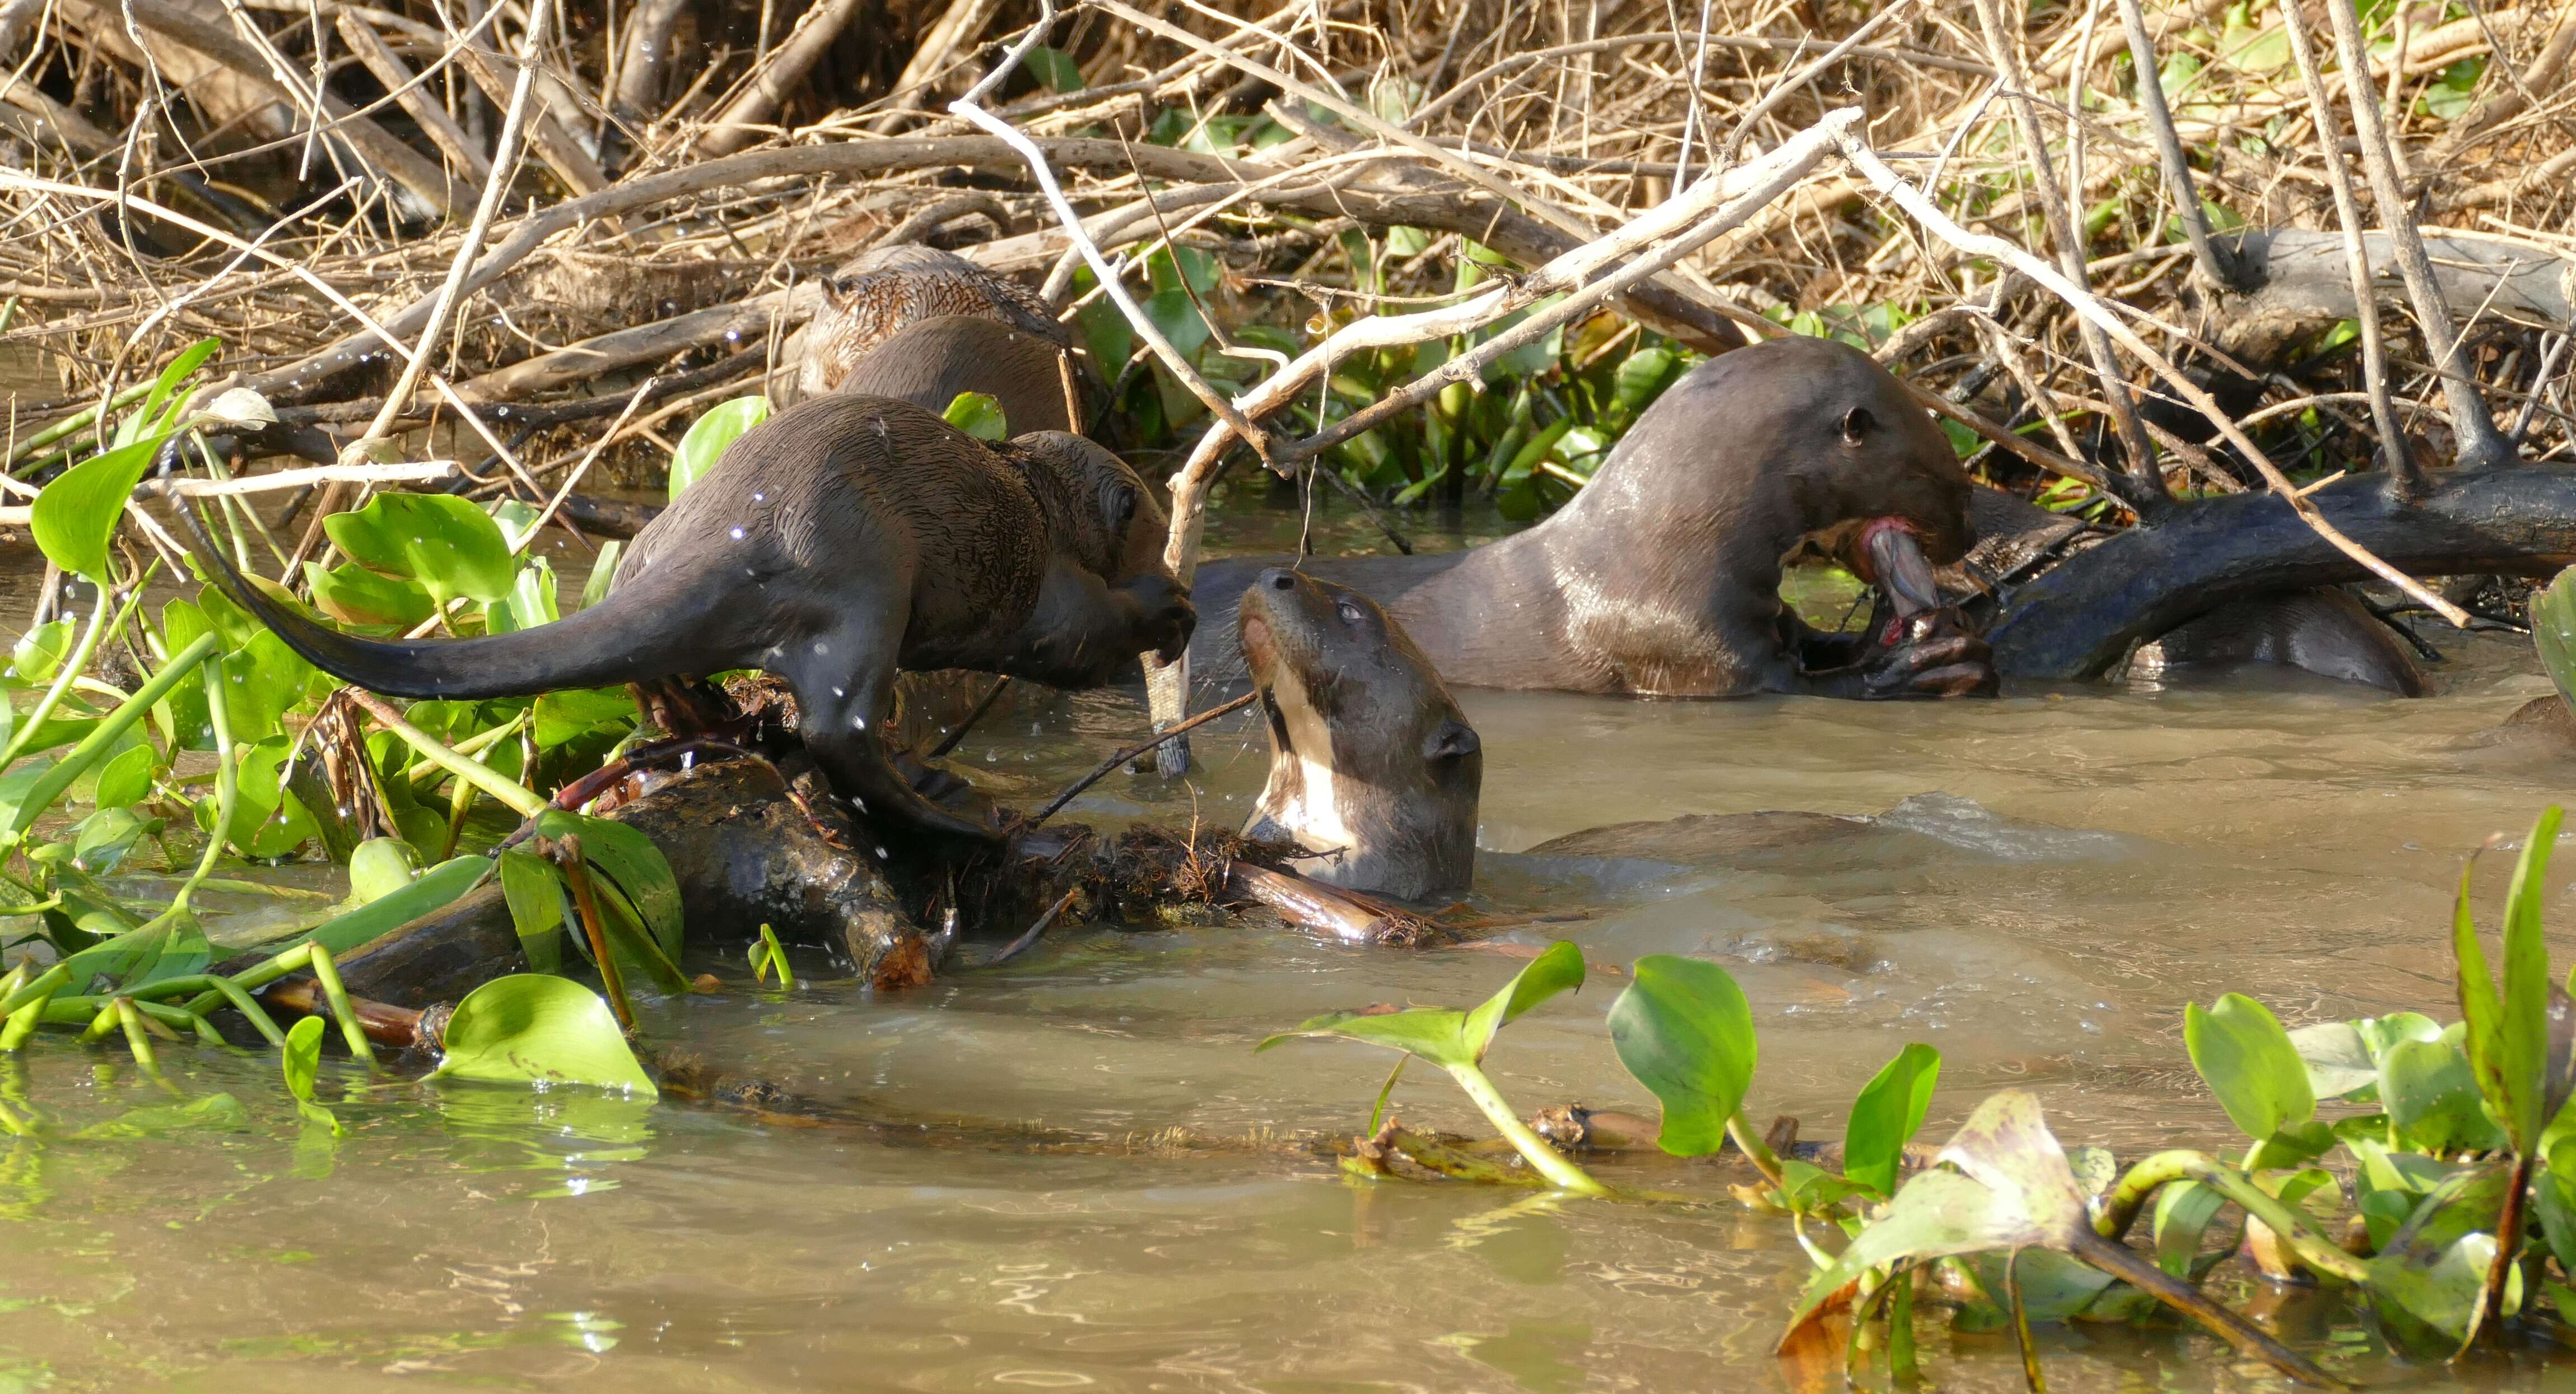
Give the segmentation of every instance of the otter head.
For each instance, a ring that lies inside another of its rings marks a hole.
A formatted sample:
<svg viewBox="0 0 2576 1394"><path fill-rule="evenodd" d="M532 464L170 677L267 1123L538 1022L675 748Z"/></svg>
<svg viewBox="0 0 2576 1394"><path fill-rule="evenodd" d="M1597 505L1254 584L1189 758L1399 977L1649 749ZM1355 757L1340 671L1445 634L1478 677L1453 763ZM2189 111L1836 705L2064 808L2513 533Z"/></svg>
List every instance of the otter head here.
<svg viewBox="0 0 2576 1394"><path fill-rule="evenodd" d="M1432 665L1401 627L1376 603L1348 588L1276 568L1263 571L1243 596L1238 613L1239 639L1268 721L1272 755L1269 775L1246 835L1291 839L1317 856L1299 869L1333 885L1418 901L1463 892L1472 880L1482 765L1480 742Z"/></svg>
<svg viewBox="0 0 2576 1394"><path fill-rule="evenodd" d="M993 447L1027 479L1046 518L1052 546L1071 562L1101 578L1109 587L1133 592L1151 615L1149 644L1165 662L1178 660L1194 627L1196 614L1162 557L1169 529L1167 516L1144 481L1116 455L1084 437L1063 432L1030 432Z"/></svg>
<svg viewBox="0 0 2576 1394"><path fill-rule="evenodd" d="M1969 513L1972 484L1945 435L1891 374L1864 353L1836 341L1802 337L1775 341L1741 352L1766 354L1774 361L1793 360L1798 386L1780 395L1798 405L1793 421L1764 421L1764 427L1787 436L1786 481L1818 546L1867 580L1901 590L1919 576L1928 582L1929 565L1957 562L1976 539Z"/></svg>

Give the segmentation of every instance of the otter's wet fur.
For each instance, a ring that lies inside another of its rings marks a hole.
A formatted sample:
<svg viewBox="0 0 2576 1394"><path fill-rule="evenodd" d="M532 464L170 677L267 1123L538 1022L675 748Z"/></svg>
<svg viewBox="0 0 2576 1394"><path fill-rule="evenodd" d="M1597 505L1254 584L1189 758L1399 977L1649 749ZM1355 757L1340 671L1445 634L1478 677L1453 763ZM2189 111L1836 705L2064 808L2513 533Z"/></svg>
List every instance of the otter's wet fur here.
<svg viewBox="0 0 2576 1394"><path fill-rule="evenodd" d="M1262 572L1238 603L1238 634L1248 670L1260 692L1271 742L1271 773L1244 833L1251 838L1291 840L1315 855L1296 861L1301 874L1349 889L1414 901L1462 894L1473 880L1482 768L1481 742L1427 657L1377 603L1346 587L1275 568Z"/></svg>
<svg viewBox="0 0 2576 1394"><path fill-rule="evenodd" d="M989 448L911 403L836 395L798 404L743 435L705 476L636 537L606 600L539 629L442 642L398 643L351 637L294 613L249 584L186 509L202 561L228 594L316 666L373 691L414 698L487 698L759 668L785 679L797 697L803 742L836 789L876 818L918 830L997 841L997 834L928 802L893 769L883 735L897 669L971 668L1072 688L1114 681L1144 651L1178 655L1192 631L1193 612L1158 556L1166 525L1150 493L1120 460L1080 437L1042 432Z"/></svg>
<svg viewBox="0 0 2576 1394"><path fill-rule="evenodd" d="M1302 570L1351 585L1382 601L1451 683L1467 686L1666 696L1735 696L1770 692L1852 697L1928 696L1992 690L1984 643L1963 635L1812 661L1821 650L1778 597L1784 558L1805 538L1829 532L1856 538L1862 520L1894 519L1931 563L1955 561L1973 538L1967 514L1970 484L1946 438L1889 374L1866 355L1831 340L1789 336L1729 352L1691 370L1646 411L1575 499L1542 523L1512 537L1460 553L1309 561ZM1228 628L1221 614L1262 560L1203 566L1195 584L1213 631ZM1209 640L1193 667L1219 678L1232 666Z"/></svg>
<svg viewBox="0 0 2576 1394"><path fill-rule="evenodd" d="M951 315L922 320L905 326L848 371L834 390L839 393L894 398L942 413L961 394L975 391L995 398L1013 435L1033 431L1080 432L1066 388L1072 370L1070 355L1054 341L990 319Z"/></svg>
<svg viewBox="0 0 2576 1394"><path fill-rule="evenodd" d="M906 326L935 317L970 316L998 322L1069 348L1070 332L1055 317L1054 309L1037 292L952 253L913 244L874 248L846 264L824 282L825 305L806 326L797 384L800 395L809 398L838 390L853 369Z"/></svg>

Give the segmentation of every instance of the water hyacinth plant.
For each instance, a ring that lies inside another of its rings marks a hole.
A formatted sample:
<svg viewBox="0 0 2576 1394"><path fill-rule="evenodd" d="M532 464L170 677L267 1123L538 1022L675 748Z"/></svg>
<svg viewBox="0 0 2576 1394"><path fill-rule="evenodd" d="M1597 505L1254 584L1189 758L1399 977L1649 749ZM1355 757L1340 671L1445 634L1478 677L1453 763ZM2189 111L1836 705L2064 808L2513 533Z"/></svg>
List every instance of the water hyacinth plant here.
<svg viewBox="0 0 2576 1394"><path fill-rule="evenodd" d="M41 1026L122 1039L149 1070L157 1038L221 1041L207 1014L231 1007L285 1057L288 1090L309 1106L319 1022L284 1030L254 994L290 973L313 977L353 1058L375 1058L332 962L391 928L446 905L501 871L532 963L558 970L565 926L586 928L573 942L612 985L629 966L676 992L681 927L676 885L660 852L631 827L549 806L530 786L592 769L636 728L634 703L620 690L487 702L419 702L398 713L371 698L348 697L380 727L351 752L363 770L337 792L316 775L315 721L342 691L211 585L150 610L143 593L167 562L140 562L115 541L146 474L196 465L221 475L204 434L272 418L256 394L229 391L200 406L190 380L214 361L212 339L183 353L86 456L78 452L35 498L31 529L42 552L88 598L88 615L39 625L17 643L0 684L33 704L0 703L0 912L28 926L0 950L43 944L50 964L23 956L0 977L0 1050L20 1050ZM551 565L529 553L537 511L514 501L487 509L452 495L385 494L323 523L343 562L303 562L311 604L262 579L277 601L366 635L500 633L561 617ZM484 1014L448 1050L500 1051L574 1081L634 1089L642 1078L622 1038L541 993L538 1009ZM223 874L229 866L275 862L318 844L350 865L347 899ZM284 902L255 938L219 951L196 907L211 892ZM478 803L497 804L523 826L515 845L457 856ZM286 557L250 512L222 498L221 529L247 571L255 547ZM265 958L225 976L209 967L254 946ZM98 675L111 648L135 676L124 686ZM189 859L172 846L191 823L203 846ZM563 910L586 889L588 914ZM603 584L616 560L606 553L595 576ZM597 1004L588 988L552 979Z"/></svg>
<svg viewBox="0 0 2576 1394"><path fill-rule="evenodd" d="M2240 993L2185 1007L2184 1040L2194 1068L2245 1140L2238 1154L2167 1148L2120 1168L2107 1148L2062 1146L2032 1093L2007 1089L1984 1100L1941 1148L1908 1157L1939 1077L1939 1051L1910 1043L1859 1091L1843 1145L1781 1157L1747 1124L1743 1107L1758 1057L1754 1025L1742 992L1719 964L1670 956L1641 957L1607 1021L1620 1062L1663 1105L1658 1144L1677 1156L1709 1155L1732 1143L1761 1175L1739 1198L1785 1216L1818 1269L1791 1310L1782 1351L1865 1362L1883 1350L1893 1378L1914 1377L1917 1308L1945 1307L1959 1329L2017 1331L2034 1388L2043 1384L2028 1333L2034 1321L2139 1322L2168 1306L2295 1380L2326 1387L2342 1382L2203 1290L2223 1261L2241 1254L2264 1278L2341 1290L2370 1312L2394 1349L2446 1360L2513 1329L2573 1345L2576 1341L2576 1001L2552 971L2542 934L2543 884L2562 814L2553 806L2530 829L2506 894L2493 970L2464 870L2452 922L2461 1020L2448 1025L2415 1013L2286 1029L2263 1004ZM1455 1179L1543 1183L1580 1194L1654 1204L1677 1200L1607 1186L1514 1116L1478 1066L1499 1027L1584 979L1580 951L1558 942L1478 1009L1326 1014L1288 1034L1364 1040L1446 1069L1529 1166L1526 1173L1484 1165L1381 1120L1396 1077L1381 1091L1355 1172L1385 1177L1389 1143L1429 1170ZM2129 1242L2144 1217L2147 1246Z"/></svg>

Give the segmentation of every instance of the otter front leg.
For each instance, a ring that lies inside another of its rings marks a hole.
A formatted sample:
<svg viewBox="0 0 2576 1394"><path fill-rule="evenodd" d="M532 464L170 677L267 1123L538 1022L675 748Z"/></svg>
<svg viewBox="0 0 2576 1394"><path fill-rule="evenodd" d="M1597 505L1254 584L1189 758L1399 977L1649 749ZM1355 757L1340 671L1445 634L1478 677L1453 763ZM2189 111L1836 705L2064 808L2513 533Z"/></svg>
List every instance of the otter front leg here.
<svg viewBox="0 0 2576 1394"><path fill-rule="evenodd" d="M1881 615L1873 625L1869 644L1853 663L1837 669L1805 674L1806 690L1817 695L1872 700L1996 695L1998 682L1987 643L1969 630L1956 608L1946 607L1898 617Z"/></svg>
<svg viewBox="0 0 2576 1394"><path fill-rule="evenodd" d="M802 742L835 789L873 822L890 822L917 832L999 845L1005 838L1000 831L960 817L929 802L893 765L882 733L891 709L895 671L890 658L897 646L887 636L845 633L812 642L783 675L796 693ZM878 655L885 657L854 673L848 664L853 657Z"/></svg>
<svg viewBox="0 0 2576 1394"><path fill-rule="evenodd" d="M1050 566L1031 619L993 655L993 669L1068 689L1096 687L1116 680L1142 652L1154 651L1169 663L1186 650L1196 614L1186 594L1166 576L1150 573L1113 586L1091 573L1059 562Z"/></svg>

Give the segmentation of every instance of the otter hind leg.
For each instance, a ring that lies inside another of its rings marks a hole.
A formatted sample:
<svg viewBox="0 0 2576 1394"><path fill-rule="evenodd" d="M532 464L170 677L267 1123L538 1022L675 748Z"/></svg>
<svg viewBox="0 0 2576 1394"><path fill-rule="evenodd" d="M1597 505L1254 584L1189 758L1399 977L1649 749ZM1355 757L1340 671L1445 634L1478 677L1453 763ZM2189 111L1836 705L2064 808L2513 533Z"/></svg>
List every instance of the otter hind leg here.
<svg viewBox="0 0 2576 1394"><path fill-rule="evenodd" d="M780 673L796 693L803 744L835 788L874 823L891 822L923 834L943 835L987 843L1002 842L1002 833L933 805L894 764L883 733L893 707L893 637L881 631L844 630L809 643ZM854 670L852 657L862 660Z"/></svg>

